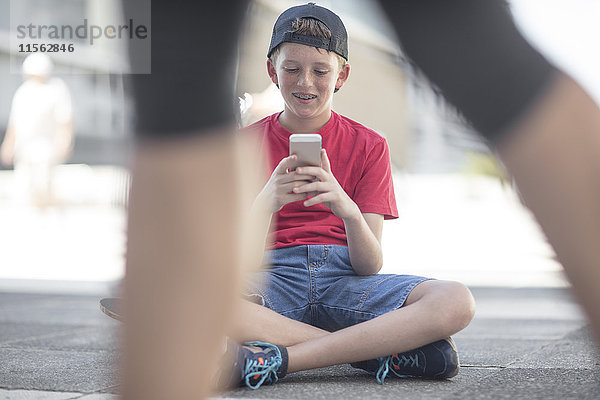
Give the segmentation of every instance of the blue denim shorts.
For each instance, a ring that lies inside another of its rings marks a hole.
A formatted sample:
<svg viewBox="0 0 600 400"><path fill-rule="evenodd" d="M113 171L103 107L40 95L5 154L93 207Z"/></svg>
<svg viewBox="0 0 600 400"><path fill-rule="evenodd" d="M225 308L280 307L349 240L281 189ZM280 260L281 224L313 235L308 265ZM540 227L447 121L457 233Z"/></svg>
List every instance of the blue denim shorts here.
<svg viewBox="0 0 600 400"><path fill-rule="evenodd" d="M366 321L401 307L414 287L429 278L410 275L379 274L370 276L358 276L351 267L348 247L338 245L303 245L266 251L262 270L252 275L246 283L247 294L257 302L287 317L330 331L334 331Z"/></svg>

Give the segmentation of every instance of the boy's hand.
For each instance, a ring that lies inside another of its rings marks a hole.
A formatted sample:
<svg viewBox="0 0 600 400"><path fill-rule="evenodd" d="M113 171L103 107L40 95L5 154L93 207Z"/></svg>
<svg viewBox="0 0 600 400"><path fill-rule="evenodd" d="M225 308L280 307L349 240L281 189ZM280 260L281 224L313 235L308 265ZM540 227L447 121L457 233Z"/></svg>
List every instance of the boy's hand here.
<svg viewBox="0 0 600 400"><path fill-rule="evenodd" d="M309 175L302 175L295 171L288 171L293 165L297 158L296 154L282 159L273 172L269 180L261 192L258 196L257 201L259 200L269 204L268 208L271 213L277 212L285 205L295 201L307 199L307 194L303 193L294 193L292 189L308 183L314 178Z"/></svg>
<svg viewBox="0 0 600 400"><path fill-rule="evenodd" d="M330 163L326 153L325 149L321 149L321 167L306 166L297 168L296 171L304 176L316 177L319 181L306 183L300 186L293 188L293 193L306 195L309 194L313 197L304 202L304 206L309 207L321 203L328 207L338 217L344 220L354 218L361 215L360 210L356 204L347 194L338 182L332 173Z"/></svg>

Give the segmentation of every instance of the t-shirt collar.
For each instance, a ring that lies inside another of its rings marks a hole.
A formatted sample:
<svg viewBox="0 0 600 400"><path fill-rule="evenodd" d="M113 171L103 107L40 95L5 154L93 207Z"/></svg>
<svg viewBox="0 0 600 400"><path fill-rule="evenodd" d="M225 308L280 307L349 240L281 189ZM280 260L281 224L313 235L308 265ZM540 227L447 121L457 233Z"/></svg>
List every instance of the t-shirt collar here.
<svg viewBox="0 0 600 400"><path fill-rule="evenodd" d="M329 120L322 128L317 131L312 133L317 133L324 137L332 130L340 116L332 110L331 112L331 116ZM286 139L293 133L284 128L279 121L279 116L284 112L282 111L273 115L273 123L275 130L278 134Z"/></svg>

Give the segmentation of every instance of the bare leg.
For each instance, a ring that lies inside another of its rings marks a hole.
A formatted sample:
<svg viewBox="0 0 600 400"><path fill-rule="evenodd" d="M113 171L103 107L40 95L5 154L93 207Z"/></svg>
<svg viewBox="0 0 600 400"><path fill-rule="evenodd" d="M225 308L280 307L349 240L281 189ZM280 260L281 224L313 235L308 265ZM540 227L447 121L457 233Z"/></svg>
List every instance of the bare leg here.
<svg viewBox="0 0 600 400"><path fill-rule="evenodd" d="M298 345L288 348L289 358L288 372L297 371L371 359L413 349L452 335L465 328L474 316L474 303L471 295L467 288L457 283L437 281L426 281L417 286L410 295L414 298L401 308L388 313L374 319Z"/></svg>
<svg viewBox="0 0 600 400"><path fill-rule="evenodd" d="M425 281L414 288L403 307L366 322L335 332L329 333L299 322L291 320L260 306L253 305L255 309L249 314L262 323L257 323L251 319L241 322L241 329L252 329L256 338L276 344L299 342L288 347L289 362L288 373L339 364L360 361L410 350L449 336L463 329L472 319L474 312L474 303L471 295L467 288L458 283L439 281Z"/></svg>
<svg viewBox="0 0 600 400"><path fill-rule="evenodd" d="M509 170L514 176L524 200L533 211L562 263L568 276L574 287L575 293L588 315L598 344L600 340L600 266L600 109L574 81L563 75L556 80L545 97L529 115L527 119L516 126L512 134L498 149L502 159Z"/></svg>
<svg viewBox="0 0 600 400"><path fill-rule="evenodd" d="M208 395L215 362L219 359L223 335L229 328L238 286L239 249L230 245L239 232L239 185L235 185L237 174L237 160L233 136L217 134L209 137L205 136L140 146L135 158L129 216L128 248L124 298L128 323L124 325L124 377L123 398L128 399L180 399L203 398Z"/></svg>
<svg viewBox="0 0 600 400"><path fill-rule="evenodd" d="M283 316L263 306L259 305L243 300L241 305L238 309L238 316L236 320L234 329L236 342L244 342L258 340L288 347L300 343L329 334L329 332L318 328Z"/></svg>

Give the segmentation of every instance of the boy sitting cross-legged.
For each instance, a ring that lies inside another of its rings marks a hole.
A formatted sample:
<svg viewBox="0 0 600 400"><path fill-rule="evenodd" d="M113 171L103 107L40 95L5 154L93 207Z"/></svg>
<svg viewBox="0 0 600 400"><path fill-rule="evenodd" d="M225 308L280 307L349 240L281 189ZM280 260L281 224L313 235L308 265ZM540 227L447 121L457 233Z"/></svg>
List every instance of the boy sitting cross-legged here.
<svg viewBox="0 0 600 400"><path fill-rule="evenodd" d="M270 78L279 88L285 103L284 111L267 117L247 128L247 134L258 135L272 174L254 203L257 208L267 208L272 217L264 226L270 225L264 268L249 280L249 292L261 304L245 301L238 321L237 336L250 342L234 348L234 382L256 388L265 383L272 383L292 372L346 363L374 374L380 384L388 376L411 376L433 378L449 378L457 374L459 367L457 351L450 336L466 327L474 316L474 302L469 290L462 284L417 276L377 274L382 266L381 238L383 220L397 218L388 146L384 138L372 130L331 110L333 95L349 78L347 35L341 19L328 9L310 3L285 10L276 21L268 54L267 67ZM321 167L305 166L291 171L297 156L289 156L289 136L294 133L317 133L322 136Z"/></svg>

